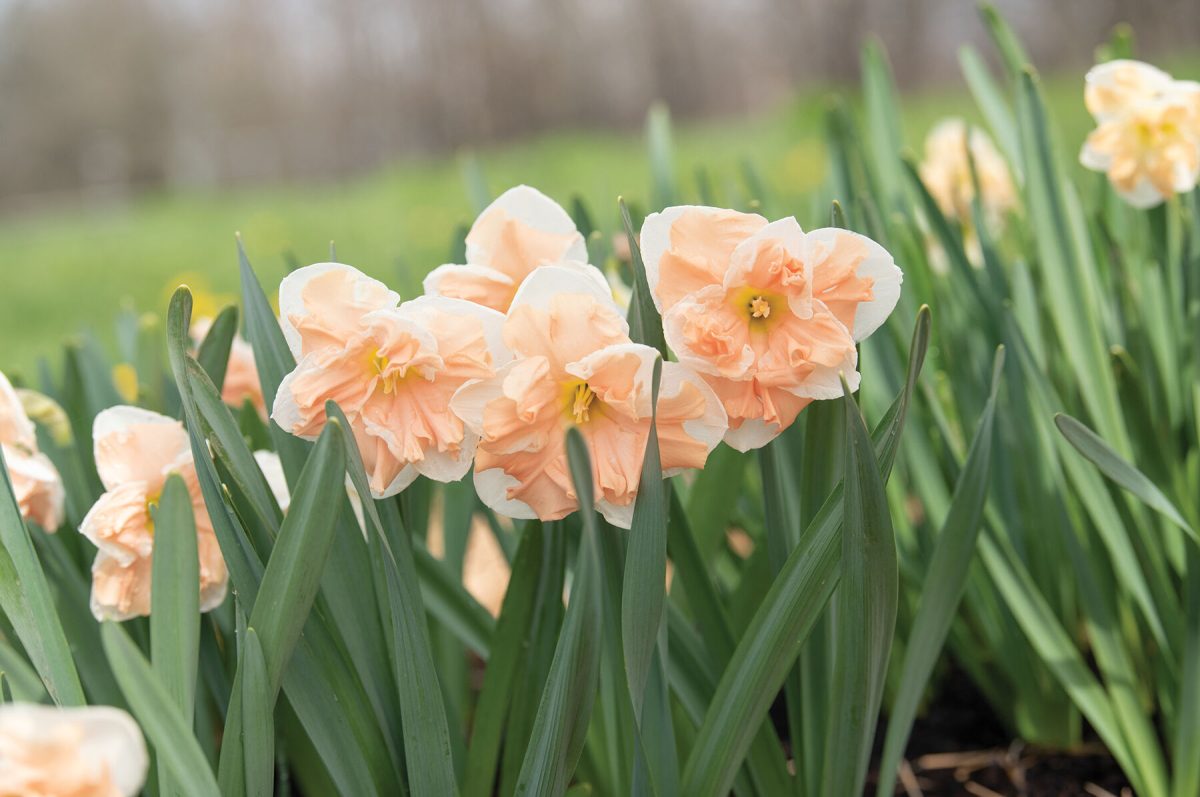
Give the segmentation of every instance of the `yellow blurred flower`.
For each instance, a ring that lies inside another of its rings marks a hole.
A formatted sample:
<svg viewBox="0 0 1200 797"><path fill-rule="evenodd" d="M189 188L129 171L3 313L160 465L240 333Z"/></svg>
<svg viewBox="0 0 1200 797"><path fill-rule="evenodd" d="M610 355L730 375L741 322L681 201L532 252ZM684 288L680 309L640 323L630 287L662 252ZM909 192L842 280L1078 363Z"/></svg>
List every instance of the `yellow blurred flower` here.
<svg viewBox="0 0 1200 797"><path fill-rule="evenodd" d="M1085 101L1097 124L1082 148L1079 161L1087 168L1106 173L1114 189L1128 203L1139 208L1151 207L1176 194L1192 190L1200 179L1200 82L1174 80L1170 75L1148 64L1130 60L1117 60L1094 67L1086 76Z"/></svg>

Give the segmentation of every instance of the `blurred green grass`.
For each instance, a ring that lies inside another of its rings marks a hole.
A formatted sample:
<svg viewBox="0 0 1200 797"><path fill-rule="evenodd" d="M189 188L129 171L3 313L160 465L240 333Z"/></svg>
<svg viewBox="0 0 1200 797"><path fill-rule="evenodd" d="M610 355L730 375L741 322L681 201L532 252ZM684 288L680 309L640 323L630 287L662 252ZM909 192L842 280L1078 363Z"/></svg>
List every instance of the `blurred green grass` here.
<svg viewBox="0 0 1200 797"><path fill-rule="evenodd" d="M55 356L62 340L89 329L104 343L112 341L112 323L122 305L161 314L170 292L180 281L233 298L237 283L234 231L240 231L250 258L270 294L285 270L289 255L303 264L328 259L330 240L336 243L337 258L384 280L408 297L419 290L421 276L449 258L456 230L474 217L461 156L397 163L369 176L335 185L288 186L149 196L115 209L56 211L1 220L0 369L29 375L39 355ZM676 125L673 158L684 198L695 200L695 171L702 166L710 176L718 199L737 196L742 162L753 164L782 206L802 210L801 198L824 178L822 119L833 90L811 90L774 110L752 118ZM576 194L585 199L601 229L616 229L616 197L621 194L645 207L651 180L643 138L639 133L560 132L473 153L493 194L520 182L536 186L565 204ZM924 134L939 117L952 114L978 120L972 100L960 81L950 87L910 94L902 105L907 142L919 152ZM1076 150L1091 125L1082 104L1082 70L1054 75L1046 81L1047 98L1062 130L1064 150ZM1182 76L1197 75L1200 57L1165 59L1162 65Z"/></svg>

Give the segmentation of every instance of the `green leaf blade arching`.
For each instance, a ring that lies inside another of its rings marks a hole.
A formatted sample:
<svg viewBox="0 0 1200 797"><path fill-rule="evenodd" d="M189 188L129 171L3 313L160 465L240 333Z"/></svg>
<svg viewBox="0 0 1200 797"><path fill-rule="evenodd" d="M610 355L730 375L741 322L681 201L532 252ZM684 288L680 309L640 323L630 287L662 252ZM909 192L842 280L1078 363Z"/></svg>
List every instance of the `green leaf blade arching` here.
<svg viewBox="0 0 1200 797"><path fill-rule="evenodd" d="M896 774L924 689L948 634L965 587L969 565L973 558L987 498L992 452L995 406L1004 359L1002 347L997 353L993 371L991 392L975 433L967 459L955 489L954 496L929 564L916 615L910 632L897 695L889 713L887 733L879 767L878 797L892 794Z"/></svg>
<svg viewBox="0 0 1200 797"><path fill-rule="evenodd" d="M559 794L565 792L580 757L598 687L601 647L599 638L602 625L602 588L596 537L598 524L595 516L591 460L582 435L573 427L567 434L567 448L572 477L581 508L583 527L572 592L516 788L518 795Z"/></svg>
<svg viewBox="0 0 1200 797"><path fill-rule="evenodd" d="M85 702L84 694L66 636L58 616L45 573L34 549L29 530L22 517L2 450L0 453L0 607L10 622L49 694L59 706L82 706Z"/></svg>
<svg viewBox="0 0 1200 797"><path fill-rule="evenodd" d="M846 450L843 500L844 506L840 587L835 595L838 630L835 639L832 703L823 774L823 793L828 797L862 793L895 630L899 592L899 574L895 538L883 481L866 426L843 377L843 405L846 416Z"/></svg>

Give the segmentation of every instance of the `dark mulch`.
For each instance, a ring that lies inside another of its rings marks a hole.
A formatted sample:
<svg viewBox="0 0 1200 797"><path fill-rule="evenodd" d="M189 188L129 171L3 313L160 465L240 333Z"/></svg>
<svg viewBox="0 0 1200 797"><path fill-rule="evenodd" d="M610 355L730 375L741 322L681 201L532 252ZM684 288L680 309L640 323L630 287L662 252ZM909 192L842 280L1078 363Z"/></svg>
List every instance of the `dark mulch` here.
<svg viewBox="0 0 1200 797"><path fill-rule="evenodd" d="M1081 750L1067 753L1038 750L1011 739L982 696L965 675L956 669L939 682L939 693L934 703L915 723L906 754L906 765L894 794L909 797L948 797L952 795L975 795L979 797L1099 797L1132 795L1129 785L1113 759L1099 744L1091 743ZM871 773L866 794L875 795L875 772ZM877 738L877 752L883 737L882 729Z"/></svg>

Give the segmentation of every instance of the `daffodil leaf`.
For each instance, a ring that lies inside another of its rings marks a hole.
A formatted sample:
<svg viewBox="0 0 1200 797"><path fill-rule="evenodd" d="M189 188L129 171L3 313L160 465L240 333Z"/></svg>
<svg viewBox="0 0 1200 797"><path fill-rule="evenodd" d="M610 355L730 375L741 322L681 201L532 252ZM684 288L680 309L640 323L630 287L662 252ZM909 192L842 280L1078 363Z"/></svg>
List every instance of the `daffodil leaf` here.
<svg viewBox="0 0 1200 797"><path fill-rule="evenodd" d="M599 630L603 622L602 611L601 578L591 460L582 435L573 427L567 433L567 453L576 494L580 503L583 528L572 587L572 596L567 609L516 788L518 794L556 794L565 792L581 754L598 687L601 650Z"/></svg>
<svg viewBox="0 0 1200 797"><path fill-rule="evenodd" d="M181 477L173 473L165 483L158 506L154 510L154 554L152 564L152 579L150 633L152 667L185 723L190 725L193 719L200 629L199 593L200 589L197 535L191 499ZM173 779L160 756L158 765L160 786L168 793L174 793Z"/></svg>
<svg viewBox="0 0 1200 797"><path fill-rule="evenodd" d="M84 694L66 636L58 616L49 586L14 494L3 452L0 450L0 607L11 624L52 699L59 705L70 706L85 705Z"/></svg>
<svg viewBox="0 0 1200 797"><path fill-rule="evenodd" d="M640 248L639 235L633 224L628 207L623 199L619 199L618 203L624 229L629 245L632 265L633 281L629 312L630 337L635 342L651 346L659 351L664 360L667 356L667 349L663 333L662 320L654 303L648 283Z"/></svg>
<svg viewBox="0 0 1200 797"><path fill-rule="evenodd" d="M186 797L216 797L221 794L209 764L194 737L190 722L186 721L175 702L139 649L120 625L110 621L102 624L101 633L104 649L116 678L138 722L161 763L171 775L173 788Z"/></svg>
<svg viewBox="0 0 1200 797"><path fill-rule="evenodd" d="M956 485L953 499L930 558L916 613L907 641L907 649L895 698L888 715L887 731L879 766L878 797L892 796L897 771L922 695L949 632L965 587L970 564L974 556L988 492L992 453L995 406L1004 360L1002 347L997 353L993 368L991 393L977 426L965 464Z"/></svg>
<svg viewBox="0 0 1200 797"><path fill-rule="evenodd" d="M258 633L251 627L245 630L241 643L239 671L241 675L242 725L240 732L244 760L245 794L255 796L274 794L275 738L273 711L275 699L263 649ZM236 739L229 739L230 744L236 743Z"/></svg>
<svg viewBox="0 0 1200 797"><path fill-rule="evenodd" d="M224 382L233 342L237 332L238 322L238 312L236 307L230 306L223 309L213 321L204 339L199 345L196 358L220 393Z"/></svg>

